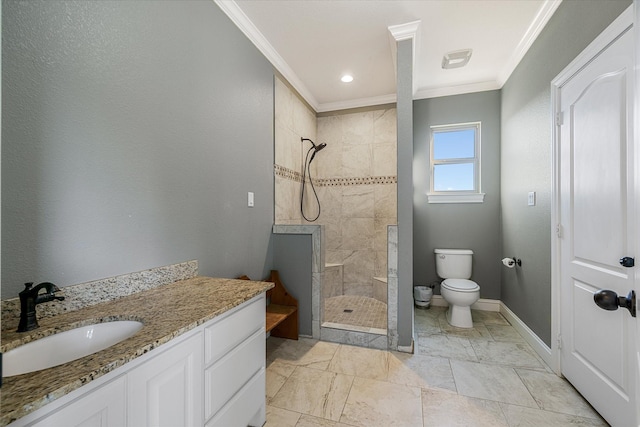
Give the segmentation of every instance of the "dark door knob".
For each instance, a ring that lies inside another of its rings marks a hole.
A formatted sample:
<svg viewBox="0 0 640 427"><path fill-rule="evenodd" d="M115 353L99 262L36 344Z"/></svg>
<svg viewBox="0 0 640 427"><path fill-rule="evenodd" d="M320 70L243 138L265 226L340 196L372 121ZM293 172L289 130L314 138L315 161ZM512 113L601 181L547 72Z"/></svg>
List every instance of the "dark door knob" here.
<svg viewBox="0 0 640 427"><path fill-rule="evenodd" d="M622 257L619 262L622 266L627 268L634 267L635 261L634 263L634 258L630 257Z"/></svg>
<svg viewBox="0 0 640 427"><path fill-rule="evenodd" d="M618 296L616 292L609 290L598 290L594 295L594 302L602 309L613 311L618 309L618 307L622 307L627 308L633 317L636 317L636 299L634 290L630 291L626 297L622 296Z"/></svg>

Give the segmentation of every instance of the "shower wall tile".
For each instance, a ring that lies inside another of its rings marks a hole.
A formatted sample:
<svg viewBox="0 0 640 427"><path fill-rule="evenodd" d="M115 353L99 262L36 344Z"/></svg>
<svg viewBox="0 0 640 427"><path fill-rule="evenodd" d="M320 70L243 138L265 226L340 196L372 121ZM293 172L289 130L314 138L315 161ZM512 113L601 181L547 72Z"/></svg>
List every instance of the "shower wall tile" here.
<svg viewBox="0 0 640 427"><path fill-rule="evenodd" d="M326 256L326 262L332 264L343 264L344 256L344 251L338 250L327 250L326 252L325 250Z"/></svg>
<svg viewBox="0 0 640 427"><path fill-rule="evenodd" d="M343 295L343 265L339 264L327 264L325 268L323 279L322 290L323 294L323 298L328 298Z"/></svg>
<svg viewBox="0 0 640 427"><path fill-rule="evenodd" d="M317 189L319 197L321 200L322 206L321 221L328 221L341 218L342 214L343 193L344 187L330 187L324 186Z"/></svg>
<svg viewBox="0 0 640 427"><path fill-rule="evenodd" d="M302 149L300 139L292 130L280 122L276 122L275 127L275 133L274 135L275 141L279 142L275 145L275 163L279 165L297 172L302 173L301 164L301 156Z"/></svg>
<svg viewBox="0 0 640 427"><path fill-rule="evenodd" d="M321 154L317 155L312 164L316 167L316 176L320 178L332 177L333 178L341 178L345 176L342 170L342 148L339 146L331 144L327 142L327 146L322 150ZM326 142L323 138L319 136L319 141Z"/></svg>
<svg viewBox="0 0 640 427"><path fill-rule="evenodd" d="M373 186L375 203L375 207L373 211L376 218L397 218L397 188L396 184L377 184ZM393 224L397 221L393 220L390 224Z"/></svg>
<svg viewBox="0 0 640 427"><path fill-rule="evenodd" d="M291 129L293 128L293 94L289 88L279 79L275 77L275 107L274 111L275 121L283 124L286 128Z"/></svg>
<svg viewBox="0 0 640 427"><path fill-rule="evenodd" d="M361 185L357 186L345 187L342 191L342 218L374 218L374 212L374 186L367 186Z"/></svg>
<svg viewBox="0 0 640 427"><path fill-rule="evenodd" d="M297 174L302 174L302 155L311 145L307 142L303 145L300 138L308 138L317 141L317 125L315 112L308 108L292 90L278 78L275 78L275 121L274 132L275 164ZM303 222L300 213L300 183L290 177L281 177L276 174L274 200L275 198L275 224L290 224L294 221ZM310 215L314 216L317 211L317 204L310 188L307 188L309 197L305 201L305 209L309 209Z"/></svg>
<svg viewBox="0 0 640 427"><path fill-rule="evenodd" d="M373 111L373 118L374 135L373 144L391 144L396 145L397 137L397 118L396 109L392 108L393 109L379 110Z"/></svg>
<svg viewBox="0 0 640 427"><path fill-rule="evenodd" d="M354 284L371 285L371 279L374 275L374 262L375 252L371 250L354 250L345 258L344 263L343 277L346 289L347 283Z"/></svg>
<svg viewBox="0 0 640 427"><path fill-rule="evenodd" d="M287 179L276 175L275 178L275 185L278 190L278 195L275 199L275 216L279 221L278 223L290 222L291 221L300 221L300 215L298 207L299 189L299 183Z"/></svg>
<svg viewBox="0 0 640 427"><path fill-rule="evenodd" d="M321 210L322 205L319 206L319 203L314 194L312 186L307 182L304 192L304 199L303 204L306 217L312 220L317 217ZM298 198L293 205L295 206L295 209L300 210L300 203ZM317 222L303 220L302 223L307 224L317 224ZM299 190L299 196L297 197L301 197L301 190Z"/></svg>
<svg viewBox="0 0 640 427"><path fill-rule="evenodd" d="M345 145L342 152L342 157L341 161L343 177L365 177L372 176L373 152L371 145Z"/></svg>
<svg viewBox="0 0 640 427"><path fill-rule="evenodd" d="M342 118L343 142L344 146L355 145L371 145L374 140L374 115L373 111L369 111L365 112L347 114L340 116Z"/></svg>
<svg viewBox="0 0 640 427"><path fill-rule="evenodd" d="M373 145L373 155L372 172L374 176L393 176L397 175L397 147L395 143L379 143Z"/></svg>
<svg viewBox="0 0 640 427"><path fill-rule="evenodd" d="M341 249L342 243L342 227L341 220L338 216L337 218L332 218L324 222L326 235L326 244L325 248L328 254L333 251L334 252ZM342 263L342 259L334 257L327 255L332 259L328 262Z"/></svg>
<svg viewBox="0 0 640 427"><path fill-rule="evenodd" d="M328 117L321 117L317 119L318 127L318 141L326 143L327 147L322 152L322 156L318 156L314 161L318 166L318 176L324 178L339 178L344 176L342 170L342 121L340 116L330 116Z"/></svg>
<svg viewBox="0 0 640 427"><path fill-rule="evenodd" d="M396 225L396 217L392 218L375 218L374 223L375 240L374 241L374 249L377 251L382 251L386 252L388 248L387 237L388 230L387 229L389 225ZM386 276L386 271L384 275Z"/></svg>
<svg viewBox="0 0 640 427"><path fill-rule="evenodd" d="M317 126L318 138L329 145L342 147L343 129L343 123L342 116L338 115L333 115L331 116L326 116L317 118Z"/></svg>
<svg viewBox="0 0 640 427"><path fill-rule="evenodd" d="M302 137L312 139L314 142L319 143L317 140L317 123L315 113L306 106L295 94L293 97L293 131ZM310 143L305 141L305 147L310 147Z"/></svg>
<svg viewBox="0 0 640 427"><path fill-rule="evenodd" d="M374 218L344 218L341 223L342 244L340 249L349 250L354 250L373 249L374 245Z"/></svg>
<svg viewBox="0 0 640 427"><path fill-rule="evenodd" d="M381 278L383 277L375 276L377 277L372 279L373 298L386 304L388 300L388 294L386 278Z"/></svg>
<svg viewBox="0 0 640 427"><path fill-rule="evenodd" d="M374 270L374 277L387 277L387 251L385 250L381 251L377 250L375 251Z"/></svg>

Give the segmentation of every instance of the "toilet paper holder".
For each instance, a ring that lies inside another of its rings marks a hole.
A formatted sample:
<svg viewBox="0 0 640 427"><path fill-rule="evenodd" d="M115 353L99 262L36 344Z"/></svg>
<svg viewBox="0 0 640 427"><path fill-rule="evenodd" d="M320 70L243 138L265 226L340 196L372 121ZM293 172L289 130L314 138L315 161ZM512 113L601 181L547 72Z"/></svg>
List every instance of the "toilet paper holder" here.
<svg viewBox="0 0 640 427"><path fill-rule="evenodd" d="M508 267L511 268L516 265L518 266L522 266L522 262L521 259L517 259L516 257L511 257L513 258L504 258L502 261L503 264Z"/></svg>

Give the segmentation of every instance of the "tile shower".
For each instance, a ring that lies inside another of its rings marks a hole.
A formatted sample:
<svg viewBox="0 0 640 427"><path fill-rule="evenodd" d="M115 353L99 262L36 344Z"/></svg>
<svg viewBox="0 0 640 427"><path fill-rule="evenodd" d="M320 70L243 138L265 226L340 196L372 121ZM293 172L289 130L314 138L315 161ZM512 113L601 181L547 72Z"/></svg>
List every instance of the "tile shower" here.
<svg viewBox="0 0 640 427"><path fill-rule="evenodd" d="M396 109L388 106L362 111L316 115L285 83L276 78L275 92L275 224L292 225L308 224L300 215L300 194L302 159L310 145L302 145L300 138L311 138L317 143L326 143L327 147L317 155L310 168L321 205L320 217L314 224L323 225L325 234L324 255L325 263L320 295L321 325L326 327L386 335L387 329L387 226L397 223L396 188ZM305 196L305 211L315 216L317 209L315 198Z"/></svg>

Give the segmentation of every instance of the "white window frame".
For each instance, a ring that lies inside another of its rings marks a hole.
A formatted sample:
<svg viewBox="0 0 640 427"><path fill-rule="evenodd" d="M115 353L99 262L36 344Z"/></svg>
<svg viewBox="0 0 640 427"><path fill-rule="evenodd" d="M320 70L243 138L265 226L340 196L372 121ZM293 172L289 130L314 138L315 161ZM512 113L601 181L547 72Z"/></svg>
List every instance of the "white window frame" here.
<svg viewBox="0 0 640 427"><path fill-rule="evenodd" d="M430 192L427 194L429 203L483 203L485 194L481 192L481 122L470 122L455 124L430 126ZM475 134L474 147L475 158L455 158L434 160L434 134L440 132L445 132L461 130L467 130L472 128ZM474 163L474 189L470 191L434 191L434 180L435 166L445 164L464 164L467 163Z"/></svg>

